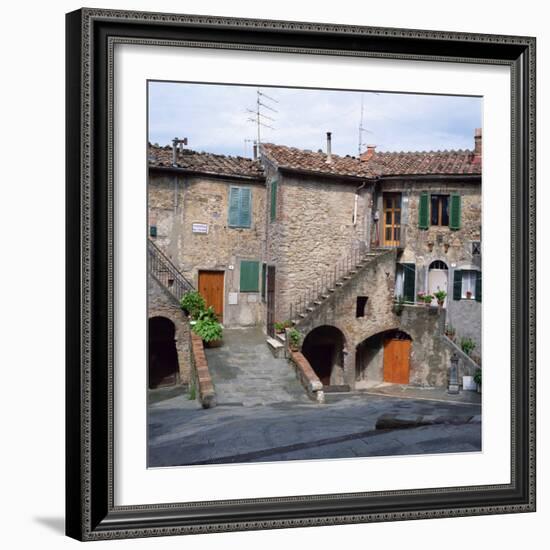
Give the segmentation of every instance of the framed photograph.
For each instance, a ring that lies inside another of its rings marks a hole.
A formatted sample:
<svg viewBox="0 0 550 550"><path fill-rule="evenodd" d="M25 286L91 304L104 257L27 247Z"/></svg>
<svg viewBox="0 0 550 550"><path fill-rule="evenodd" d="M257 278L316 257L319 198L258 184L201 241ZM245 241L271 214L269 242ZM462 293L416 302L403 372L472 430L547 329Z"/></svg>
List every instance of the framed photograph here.
<svg viewBox="0 0 550 550"><path fill-rule="evenodd" d="M183 15L84 9L67 14L67 522L67 536L92 540L535 511L535 38Z"/></svg>

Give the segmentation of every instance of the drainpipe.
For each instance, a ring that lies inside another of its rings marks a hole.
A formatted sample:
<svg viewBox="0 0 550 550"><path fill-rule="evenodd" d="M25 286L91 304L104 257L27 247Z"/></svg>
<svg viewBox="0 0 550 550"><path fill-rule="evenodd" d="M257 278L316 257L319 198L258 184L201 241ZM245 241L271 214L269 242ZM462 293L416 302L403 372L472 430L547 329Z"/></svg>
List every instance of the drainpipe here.
<svg viewBox="0 0 550 550"><path fill-rule="evenodd" d="M366 186L367 182L365 181L356 189L355 193L354 204L353 221L353 225L356 225L357 221L357 216L358 200L359 192Z"/></svg>

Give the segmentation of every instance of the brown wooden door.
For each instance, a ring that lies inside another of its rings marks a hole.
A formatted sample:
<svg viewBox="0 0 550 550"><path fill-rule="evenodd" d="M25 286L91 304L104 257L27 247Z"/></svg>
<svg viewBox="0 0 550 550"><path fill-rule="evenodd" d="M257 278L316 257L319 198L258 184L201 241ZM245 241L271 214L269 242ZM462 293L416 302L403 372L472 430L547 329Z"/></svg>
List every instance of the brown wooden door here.
<svg viewBox="0 0 550 550"><path fill-rule="evenodd" d="M217 315L219 320L223 321L224 272L216 271L199 271L199 275L198 290L205 300L207 307L212 306Z"/></svg>
<svg viewBox="0 0 550 550"><path fill-rule="evenodd" d="M405 384L409 383L410 354L411 340L403 339L389 338L384 341L384 381L390 383Z"/></svg>
<svg viewBox="0 0 550 550"><path fill-rule="evenodd" d="M384 207L383 228L383 242L385 246L399 246L400 242L401 222L401 193L384 193L383 198Z"/></svg>
<svg viewBox="0 0 550 550"><path fill-rule="evenodd" d="M275 266L268 266L267 269L267 332L269 336L273 337L275 336L274 325L275 299L275 274L276 270Z"/></svg>

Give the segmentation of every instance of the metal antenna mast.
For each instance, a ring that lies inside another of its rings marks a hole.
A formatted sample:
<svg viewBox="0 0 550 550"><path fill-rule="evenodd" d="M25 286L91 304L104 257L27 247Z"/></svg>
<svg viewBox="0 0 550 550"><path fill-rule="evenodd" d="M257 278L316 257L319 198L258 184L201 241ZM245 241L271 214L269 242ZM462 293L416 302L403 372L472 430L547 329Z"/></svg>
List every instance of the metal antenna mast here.
<svg viewBox="0 0 550 550"><path fill-rule="evenodd" d="M363 148L363 133L373 133L364 126L364 95L362 92L361 97L361 103L360 120L358 130L358 155L360 158ZM374 92L369 92L375 95L379 96L381 94Z"/></svg>
<svg viewBox="0 0 550 550"><path fill-rule="evenodd" d="M261 142L261 128L268 128L275 131L274 127L265 121L275 122L275 119L267 115L262 111L265 109L274 113L279 112L266 102L271 101L269 102L280 103L275 99L262 92L258 88L257 92L256 109L246 109L247 112L254 116L250 116L247 120L256 124L257 128L257 141L258 147Z"/></svg>

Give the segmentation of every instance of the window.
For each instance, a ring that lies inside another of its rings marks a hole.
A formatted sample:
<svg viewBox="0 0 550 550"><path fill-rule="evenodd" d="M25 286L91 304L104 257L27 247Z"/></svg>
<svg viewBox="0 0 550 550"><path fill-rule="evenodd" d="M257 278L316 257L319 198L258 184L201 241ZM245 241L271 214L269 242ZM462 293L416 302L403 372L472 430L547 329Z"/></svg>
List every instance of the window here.
<svg viewBox="0 0 550 550"><path fill-rule="evenodd" d="M150 236L153 237L157 237L157 226L155 225L151 225L150 228Z"/></svg>
<svg viewBox="0 0 550 550"><path fill-rule="evenodd" d="M469 299L474 299L479 302L481 302L482 281L481 272L476 270L454 270L453 296L454 300Z"/></svg>
<svg viewBox="0 0 550 550"><path fill-rule="evenodd" d="M411 263L399 263L396 267L396 272L395 295L398 298L402 298L407 302L415 302L415 277L416 273L415 264Z"/></svg>
<svg viewBox="0 0 550 550"><path fill-rule="evenodd" d="M449 226L449 218L448 203L449 195L431 195L431 226Z"/></svg>
<svg viewBox="0 0 550 550"><path fill-rule="evenodd" d="M259 292L259 261L248 261L242 260L240 263L240 292Z"/></svg>
<svg viewBox="0 0 550 550"><path fill-rule="evenodd" d="M460 229L461 223L461 197L457 194L447 195L437 194L431 195L426 192L422 192L419 199L418 220L419 228L426 230L431 226L448 227L453 230Z"/></svg>
<svg viewBox="0 0 550 550"><path fill-rule="evenodd" d="M481 242L477 241L473 241L471 244L472 248L472 254L473 256L477 256L481 255Z"/></svg>
<svg viewBox="0 0 550 550"><path fill-rule="evenodd" d="M364 296L357 296L356 305L356 316L357 318L364 317L365 315L365 311L368 299L368 297Z"/></svg>
<svg viewBox="0 0 550 550"><path fill-rule="evenodd" d="M230 187L228 224L230 227L251 228L251 189L240 187Z"/></svg>

